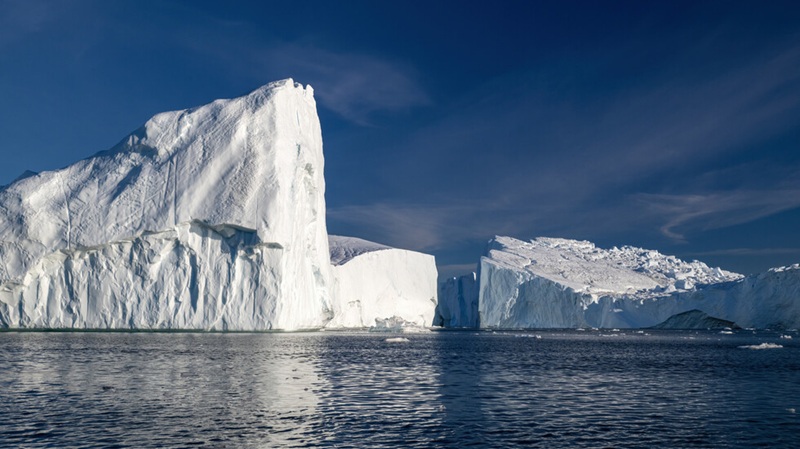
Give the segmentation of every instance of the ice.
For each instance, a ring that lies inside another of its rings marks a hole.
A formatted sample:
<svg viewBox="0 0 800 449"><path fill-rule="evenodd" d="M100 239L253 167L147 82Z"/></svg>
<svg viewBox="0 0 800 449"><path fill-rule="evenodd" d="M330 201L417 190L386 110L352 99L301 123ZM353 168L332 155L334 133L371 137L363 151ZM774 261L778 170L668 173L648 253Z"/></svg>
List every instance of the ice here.
<svg viewBox="0 0 800 449"><path fill-rule="evenodd" d="M479 326L477 278L474 272L467 275L447 279L439 285L439 298L433 325L451 328L474 328Z"/></svg>
<svg viewBox="0 0 800 449"><path fill-rule="evenodd" d="M756 345L746 345L740 346L737 348L744 349L760 350L767 349L776 349L783 348L783 346L778 344L770 343L765 343L767 342Z"/></svg>
<svg viewBox="0 0 800 449"><path fill-rule="evenodd" d="M5 327L48 328L255 330L316 328L323 324L321 310L297 308L281 298L281 271L276 269L285 258L284 248L260 242L255 231L219 226L213 228L200 220L180 224L172 229L85 249L63 250L44 257L31 269L21 283L5 287L0 304L0 323Z"/></svg>
<svg viewBox="0 0 800 449"><path fill-rule="evenodd" d="M385 342L390 343L402 343L409 342L411 341L407 338L403 337L392 337L394 338L389 338L385 339Z"/></svg>
<svg viewBox="0 0 800 449"><path fill-rule="evenodd" d="M353 237L330 236L331 260L333 264L331 292L333 319L327 324L327 328L365 328L375 325L376 321L382 322L389 320L392 325L424 327L431 325L437 301L437 271L434 257L426 254L393 248Z"/></svg>
<svg viewBox="0 0 800 449"><path fill-rule="evenodd" d="M331 264L335 266L343 265L360 255L376 251L394 249L384 245L354 237L336 236L329 236L329 241Z"/></svg>
<svg viewBox="0 0 800 449"><path fill-rule="evenodd" d="M652 327L659 329L723 329L723 333L731 330L731 328L739 328L735 323L710 316L702 311L694 309L689 311L680 313L672 316L663 322Z"/></svg>
<svg viewBox="0 0 800 449"><path fill-rule="evenodd" d="M393 316L385 319L375 319L374 326L369 328L369 332L403 333L416 333L427 332L430 330L427 327L420 325L415 322L409 322L397 316Z"/></svg>
<svg viewBox="0 0 800 449"><path fill-rule="evenodd" d="M451 318L469 314L473 303L478 305L477 326L484 328L513 329L540 328L643 328L655 326L674 316L697 309L712 319L724 320L743 327L774 328L790 328L800 326L800 266L781 267L747 277L709 266L697 261L688 262L650 250L627 246L608 250L600 248L589 242L564 239L540 238L526 242L507 237L497 237L489 242L486 252L479 263L477 292L471 293L471 297L464 297L465 289L455 288L460 280L446 281L440 289L439 322L447 327L453 321L456 327L465 321Z"/></svg>
<svg viewBox="0 0 800 449"><path fill-rule="evenodd" d="M332 254L329 247L325 215L322 139L313 90L289 79L272 83L239 98L218 101L196 108L158 114L113 148L61 169L40 173L26 172L10 185L0 188L0 327L126 329L285 330L369 326L377 320L396 316L413 324L430 325L436 302L436 270L433 257L354 239L335 239Z"/></svg>

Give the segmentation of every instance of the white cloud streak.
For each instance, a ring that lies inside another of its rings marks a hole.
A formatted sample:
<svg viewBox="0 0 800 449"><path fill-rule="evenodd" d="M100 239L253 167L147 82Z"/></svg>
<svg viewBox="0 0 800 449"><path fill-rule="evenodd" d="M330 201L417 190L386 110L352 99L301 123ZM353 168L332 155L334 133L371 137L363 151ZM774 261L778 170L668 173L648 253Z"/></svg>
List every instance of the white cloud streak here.
<svg viewBox="0 0 800 449"><path fill-rule="evenodd" d="M611 101L590 104L585 110L574 110L568 97L551 96L534 85L538 75L528 74L504 81L497 81L462 101L461 106L446 118L423 129L386 151L397 156L386 164L386 179L397 179L396 190L407 192L407 199L340 209L333 217L368 227L389 226L394 208L413 214L408 226L395 226L394 242L423 249L441 247L448 240L505 234L523 237L546 234L595 236L629 230L652 229L675 241L685 241L692 232L741 224L800 206L800 186L793 182L799 167L777 167L767 160L764 167L749 164L735 181L714 173L726 164L725 157L796 126L795 115L800 109L800 46L788 46L767 57L752 58L725 72L699 79L667 79L661 86L632 89L620 93ZM410 195L424 196L428 206L416 206ZM437 204L430 204L429 192L440 192Z"/></svg>
<svg viewBox="0 0 800 449"><path fill-rule="evenodd" d="M343 117L359 124L368 124L370 116L376 113L406 111L429 103L429 98L418 84L413 70L401 64L378 57L346 52L337 52L307 45L291 44L283 44L274 46L266 50L264 64L283 68L315 86L315 91L322 105Z"/></svg>
<svg viewBox="0 0 800 449"><path fill-rule="evenodd" d="M681 242L686 240L685 232L695 230L712 230L749 222L800 206L800 188L791 190L719 192L704 194L676 195L650 194L638 194L634 198L665 224L659 228L664 235L676 241Z"/></svg>

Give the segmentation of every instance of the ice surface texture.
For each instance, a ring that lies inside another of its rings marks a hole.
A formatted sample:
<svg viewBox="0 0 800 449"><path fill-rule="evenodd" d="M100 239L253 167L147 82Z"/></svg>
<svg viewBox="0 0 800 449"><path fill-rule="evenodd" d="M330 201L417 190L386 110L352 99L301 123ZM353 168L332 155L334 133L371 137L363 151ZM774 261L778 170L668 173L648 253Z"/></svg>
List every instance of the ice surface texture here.
<svg viewBox="0 0 800 449"><path fill-rule="evenodd" d="M632 247L601 249L589 242L563 239L540 238L527 242L507 237L497 237L489 242L485 256L480 261L477 293L470 298L457 299L458 289L440 289L439 311L445 310L447 304L478 303L478 326L491 328L651 327L675 315L697 309L713 317L733 322L743 327L800 327L800 269L796 266L776 269L757 275L745 277L716 268L711 268L700 262L687 262L649 250ZM454 327L471 325L471 319L459 318L449 324ZM460 278L449 281L454 284L468 283L469 279ZM452 312L448 315L458 317L461 311Z"/></svg>
<svg viewBox="0 0 800 449"><path fill-rule="evenodd" d="M170 328L255 330L320 328L330 322L335 305L331 299L331 263L325 217L322 141L313 90L288 80L274 82L237 99L221 100L197 108L159 114L113 148L59 170L27 175L0 190L0 325L5 327L72 328ZM341 250L354 258L359 251Z"/></svg>
<svg viewBox="0 0 800 449"><path fill-rule="evenodd" d="M475 272L467 275L445 279L439 286L438 302L434 321L434 325L451 328L474 328L479 326L478 299L478 285Z"/></svg>
<svg viewBox="0 0 800 449"><path fill-rule="evenodd" d="M333 318L327 327L365 328L377 325L376 321L394 317L419 326L431 326L437 299L437 272L434 257L426 254L392 248L351 237L330 236L330 241L333 280L331 294L333 301Z"/></svg>

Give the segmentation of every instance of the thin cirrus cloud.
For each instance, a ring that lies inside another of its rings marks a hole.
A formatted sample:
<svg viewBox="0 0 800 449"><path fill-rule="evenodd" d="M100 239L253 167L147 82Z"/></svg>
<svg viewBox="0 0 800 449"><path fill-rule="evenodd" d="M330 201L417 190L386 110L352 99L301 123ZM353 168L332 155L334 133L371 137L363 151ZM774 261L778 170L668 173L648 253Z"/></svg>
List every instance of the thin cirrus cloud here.
<svg viewBox="0 0 800 449"><path fill-rule="evenodd" d="M717 229L749 222L800 206L800 189L766 191L752 190L680 195L640 194L636 196L636 200L643 204L645 209L663 221L660 230L665 236L681 243L686 240L685 233L691 231Z"/></svg>
<svg viewBox="0 0 800 449"><path fill-rule="evenodd" d="M471 235L473 230L453 225L453 217L464 216L465 208L452 205L431 206L415 204L375 203L366 205L350 205L338 207L329 207L327 211L328 220L333 222L335 227L344 228L355 227L359 234L371 239L404 248L419 250L439 249L443 244L446 235L456 239Z"/></svg>
<svg viewBox="0 0 800 449"><path fill-rule="evenodd" d="M555 204L539 205L532 208L523 208L489 200L464 201L460 198L452 201L433 204L390 202L328 207L327 214L329 226L333 233L346 229L370 239L402 248L426 251L446 249L467 242L484 240L497 235L519 235L532 225L549 232L556 232L552 225L552 218L564 213Z"/></svg>
<svg viewBox="0 0 800 449"><path fill-rule="evenodd" d="M58 17L57 12L53 10L56 5L38 0L0 0L0 34L0 45L4 45L24 38L32 33L38 32L44 29L49 23Z"/></svg>
<svg viewBox="0 0 800 449"><path fill-rule="evenodd" d="M792 119L800 108L800 47L793 45L776 46L769 54L738 61L733 68L689 77L670 77L586 100L575 94L551 95L550 88L570 89L553 81L554 74L531 72L500 78L466 95L446 117L392 145L387 157L385 182L403 183L394 189L407 195L357 206L338 207L331 217L365 229L390 225L392 209L412 216L410 230L396 229L392 241L406 247L426 249L446 246L447 239L488 237L505 233L522 237L542 234L601 235L646 226L676 242L685 242L692 232L741 224L800 206L800 189L791 182L797 170L777 170L779 163L764 155L764 165L749 165L747 175L740 178L705 176L729 164L730 158L748 148L757 148L774 136L791 131L796 124ZM428 192L439 192L437 204L427 195L423 207L416 201ZM461 231L462 223L470 223L469 231Z"/></svg>
<svg viewBox="0 0 800 449"><path fill-rule="evenodd" d="M413 108L430 104L429 97L417 80L418 75L411 66L384 57L355 52L330 50L314 44L290 42L263 42L259 44L241 41L242 37L234 36L221 36L222 42L211 43L203 41L185 40L183 45L198 52L208 54L218 61L225 62L221 66L234 67L237 74L243 74L257 83L263 82L265 76L276 77L293 77L296 81L312 85L320 105L348 121L358 125L369 126L375 114L384 113L406 112Z"/></svg>
<svg viewBox="0 0 800 449"><path fill-rule="evenodd" d="M790 248L734 248L719 250L692 252L685 253L686 256L700 257L717 256L762 256L789 255L800 254L800 248L794 247Z"/></svg>
<svg viewBox="0 0 800 449"><path fill-rule="evenodd" d="M398 112L407 111L415 107L427 105L430 101L427 95L417 82L414 70L404 65L384 58L362 54L345 52L337 52L312 46L295 44L284 44L271 47L266 52L266 64L282 68L315 87L315 94L319 99L321 104L346 119L361 125L368 125L373 114L384 112Z"/></svg>

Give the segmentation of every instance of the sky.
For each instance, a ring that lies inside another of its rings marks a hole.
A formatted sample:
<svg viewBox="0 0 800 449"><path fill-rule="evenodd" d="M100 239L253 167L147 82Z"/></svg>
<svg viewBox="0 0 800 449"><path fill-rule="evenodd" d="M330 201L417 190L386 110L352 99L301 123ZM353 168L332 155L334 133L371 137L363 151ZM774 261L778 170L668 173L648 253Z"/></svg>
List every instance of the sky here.
<svg viewBox="0 0 800 449"><path fill-rule="evenodd" d="M323 132L329 233L354 236L435 255L441 276L473 271L489 239L498 234L527 239L543 236L589 240L601 247L634 245L748 274L800 260L800 2L608 1L314 1L292 2L0 0L0 185L10 183L25 171L54 170L113 146L155 114L240 96L266 83L289 77L314 87Z"/></svg>

